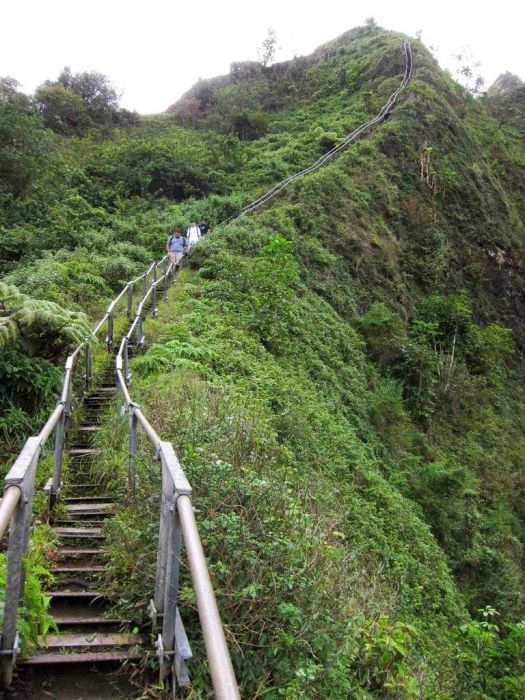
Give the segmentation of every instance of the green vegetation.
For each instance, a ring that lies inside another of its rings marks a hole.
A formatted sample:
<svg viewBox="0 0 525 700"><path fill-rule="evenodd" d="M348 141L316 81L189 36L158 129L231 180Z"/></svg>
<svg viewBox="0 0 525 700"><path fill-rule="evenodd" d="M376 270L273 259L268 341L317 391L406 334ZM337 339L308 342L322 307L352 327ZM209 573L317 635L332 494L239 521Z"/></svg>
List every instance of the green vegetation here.
<svg viewBox="0 0 525 700"><path fill-rule="evenodd" d="M195 249L159 317L146 325L148 351L132 360L133 392L162 437L173 441L192 485L203 541L244 696L266 698L523 698L524 522L525 412L521 390L525 328L520 313L525 295L523 137L514 99L473 98L443 72L420 42L414 41L414 79L387 121L324 168L294 183L267 208L213 233ZM358 124L375 114L398 84L404 67L400 36L368 24L318 49L312 56L273 66L235 63L230 76L198 83L168 114L124 126L118 120L69 131L8 81L2 83L0 105L0 203L0 264L7 290L17 288L21 305L54 303L53 313L82 323L65 308L95 316L112 293L162 250L168 229L204 214L214 225L280 179L311 163ZM143 613L153 587L158 519L158 468L143 445L138 496L107 525L112 557L106 584L109 592L126 592L119 604L129 618ZM29 326L5 334L5 355L18 373L52 393L67 332L50 358L50 345L21 339ZM109 416L97 439L117 490L124 486L127 454L126 417ZM197 657L192 670L195 697L205 697L209 685L189 576L185 572L179 605ZM0 406L34 417L45 403L36 384L22 394L0 395ZM37 337L57 331L49 316ZM27 374L27 357L43 372Z"/></svg>
<svg viewBox="0 0 525 700"><path fill-rule="evenodd" d="M48 613L50 598L42 593L45 589L44 584L48 585L54 580L50 570L50 559L53 555L53 545L54 539L52 529L47 525L40 524L33 529L28 557L24 561L24 570L25 580L24 595L19 606L18 630L21 642L21 655L27 655L29 651L39 645L51 630L58 631L53 619ZM5 593L7 566L7 554L0 553L0 592L4 600ZM0 615L0 624L3 624L3 605Z"/></svg>

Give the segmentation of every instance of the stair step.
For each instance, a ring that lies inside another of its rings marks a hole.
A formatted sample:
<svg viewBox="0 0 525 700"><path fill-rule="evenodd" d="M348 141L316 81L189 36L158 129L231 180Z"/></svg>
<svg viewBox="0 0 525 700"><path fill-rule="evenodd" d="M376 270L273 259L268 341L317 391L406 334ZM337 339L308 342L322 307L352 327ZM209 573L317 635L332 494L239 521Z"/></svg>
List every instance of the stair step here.
<svg viewBox="0 0 525 700"><path fill-rule="evenodd" d="M105 597L101 591L88 590L78 591L58 591L47 591L43 594L54 599L63 598L73 598L96 599L94 598L104 599Z"/></svg>
<svg viewBox="0 0 525 700"><path fill-rule="evenodd" d="M78 615L53 615L54 622L58 625L66 626L83 625L119 625L123 623L122 619L112 618L108 618L101 615L95 615L91 614L91 616L85 615L86 616ZM88 612L93 612L89 610Z"/></svg>
<svg viewBox="0 0 525 700"><path fill-rule="evenodd" d="M113 496L70 496L61 498L61 501L68 503L93 502L103 502L105 503L110 502L113 504L114 500Z"/></svg>
<svg viewBox="0 0 525 700"><path fill-rule="evenodd" d="M94 589L99 582L89 577L85 574L82 574L77 577L73 574L65 574L63 578L57 578L54 584L58 593L60 591L65 593L86 592L92 594Z"/></svg>
<svg viewBox="0 0 525 700"><path fill-rule="evenodd" d="M142 636L135 634L119 632L95 632L97 633L79 634L70 633L56 634L49 634L45 640L42 638L39 639L40 644L48 649L76 648L81 647L97 648L104 647L123 647L139 645L143 642Z"/></svg>
<svg viewBox="0 0 525 700"><path fill-rule="evenodd" d="M78 518L62 519L58 519L53 521L53 526L57 526L61 528L73 528L77 526L82 523L88 524L93 528L100 529L104 523L104 520L86 519L79 517Z"/></svg>
<svg viewBox="0 0 525 700"><path fill-rule="evenodd" d="M91 651L84 653L45 653L17 662L25 665L40 665L90 663L95 663L117 661L138 659L142 658L143 653L136 648L126 649L113 651L95 652Z"/></svg>
<svg viewBox="0 0 525 700"><path fill-rule="evenodd" d="M53 574L68 573L90 573L103 572L106 567L98 565L90 566L76 566L57 566L52 569Z"/></svg>
<svg viewBox="0 0 525 700"><path fill-rule="evenodd" d="M93 455L98 453L98 450L94 448L71 448L67 450L68 454L73 455L83 456L86 455Z"/></svg>
<svg viewBox="0 0 525 700"><path fill-rule="evenodd" d="M101 487L101 483L70 483L66 485L65 490L71 489L88 488L94 490ZM87 496L82 496L81 499L87 498Z"/></svg>
<svg viewBox="0 0 525 700"><path fill-rule="evenodd" d="M86 528L64 527L58 527L53 530L59 537L64 538L64 537L68 538L72 537L77 538L104 538L101 528Z"/></svg>
<svg viewBox="0 0 525 700"><path fill-rule="evenodd" d="M114 504L109 502L89 501L91 502L84 501L80 501L72 504L67 504L65 508L67 513L71 515L74 514L107 514L114 510Z"/></svg>
<svg viewBox="0 0 525 700"><path fill-rule="evenodd" d="M60 558L64 559L68 557L80 556L99 555L103 554L103 550L94 548L61 548L59 551Z"/></svg>
<svg viewBox="0 0 525 700"><path fill-rule="evenodd" d="M93 432L100 431L100 426L86 425L81 425L76 429L80 432Z"/></svg>

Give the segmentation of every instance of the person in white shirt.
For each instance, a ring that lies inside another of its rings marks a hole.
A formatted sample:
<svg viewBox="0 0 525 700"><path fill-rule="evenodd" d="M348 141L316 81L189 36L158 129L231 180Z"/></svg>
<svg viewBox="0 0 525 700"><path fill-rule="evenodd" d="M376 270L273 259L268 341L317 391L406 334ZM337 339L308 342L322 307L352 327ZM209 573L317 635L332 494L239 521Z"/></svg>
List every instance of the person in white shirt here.
<svg viewBox="0 0 525 700"><path fill-rule="evenodd" d="M201 233L199 228L196 223L197 222L192 221L188 227L186 237L188 246L191 247L199 241L201 237Z"/></svg>

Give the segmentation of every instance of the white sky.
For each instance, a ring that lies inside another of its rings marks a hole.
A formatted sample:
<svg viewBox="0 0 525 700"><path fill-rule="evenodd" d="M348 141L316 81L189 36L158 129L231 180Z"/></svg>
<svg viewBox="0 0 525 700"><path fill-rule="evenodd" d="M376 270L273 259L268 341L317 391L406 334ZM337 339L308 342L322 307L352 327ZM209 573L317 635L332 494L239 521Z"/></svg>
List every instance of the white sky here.
<svg viewBox="0 0 525 700"><path fill-rule="evenodd" d="M0 75L18 79L27 93L47 79L55 79L65 65L74 71L95 70L106 74L122 96L121 105L145 113L162 112L200 77L210 77L228 72L231 61L257 58L257 49L270 26L275 29L282 49L277 58L283 60L310 52L319 45L358 25L371 16L383 27L412 34L421 29L424 43L435 46L442 66L452 68L451 55L469 47L474 57L481 62L480 72L485 77L487 86L502 72L509 70L525 80L525 53L523 49L525 2L504 0L484 6L471 0L411 1L366 0L367 2L324 0L309 4L304 0L141 0L0 0Z"/></svg>

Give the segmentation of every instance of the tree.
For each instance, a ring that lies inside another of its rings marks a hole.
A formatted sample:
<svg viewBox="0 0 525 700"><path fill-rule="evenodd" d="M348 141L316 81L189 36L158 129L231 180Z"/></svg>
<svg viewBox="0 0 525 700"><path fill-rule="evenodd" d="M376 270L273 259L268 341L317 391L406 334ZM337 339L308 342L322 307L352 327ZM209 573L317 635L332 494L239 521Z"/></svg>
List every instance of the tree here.
<svg viewBox="0 0 525 700"><path fill-rule="evenodd" d="M175 113L179 122L184 126L192 128L194 129L201 110L201 104L200 100L194 97L188 96L180 100L176 107Z"/></svg>
<svg viewBox="0 0 525 700"><path fill-rule="evenodd" d="M35 97L38 107L41 112L46 126L63 135L81 135L91 128L107 128L135 123L136 115L119 107L119 96L107 77L102 74L92 71L73 74L67 66L60 74L56 82L47 81L36 90Z"/></svg>
<svg viewBox="0 0 525 700"><path fill-rule="evenodd" d="M11 78L0 78L0 206L6 207L8 203L22 196L26 193L39 170L44 166L44 157L47 147L47 141L43 132L41 120L30 98L18 91L19 84Z"/></svg>
<svg viewBox="0 0 525 700"><path fill-rule="evenodd" d="M53 84L48 82L38 87L35 93L35 99L38 107L42 114L45 126L66 136L81 134L92 124L85 104L81 96L68 87L59 82Z"/></svg>
<svg viewBox="0 0 525 700"><path fill-rule="evenodd" d="M467 92L477 96L483 94L485 81L479 72L481 62L474 59L473 54L467 47L463 52L455 55L453 57L457 64L455 74L457 80Z"/></svg>
<svg viewBox="0 0 525 700"><path fill-rule="evenodd" d="M265 68L271 64L274 61L275 55L278 49L277 42L277 36L275 30L269 27L266 38L262 42L258 50L258 55L261 65Z"/></svg>

